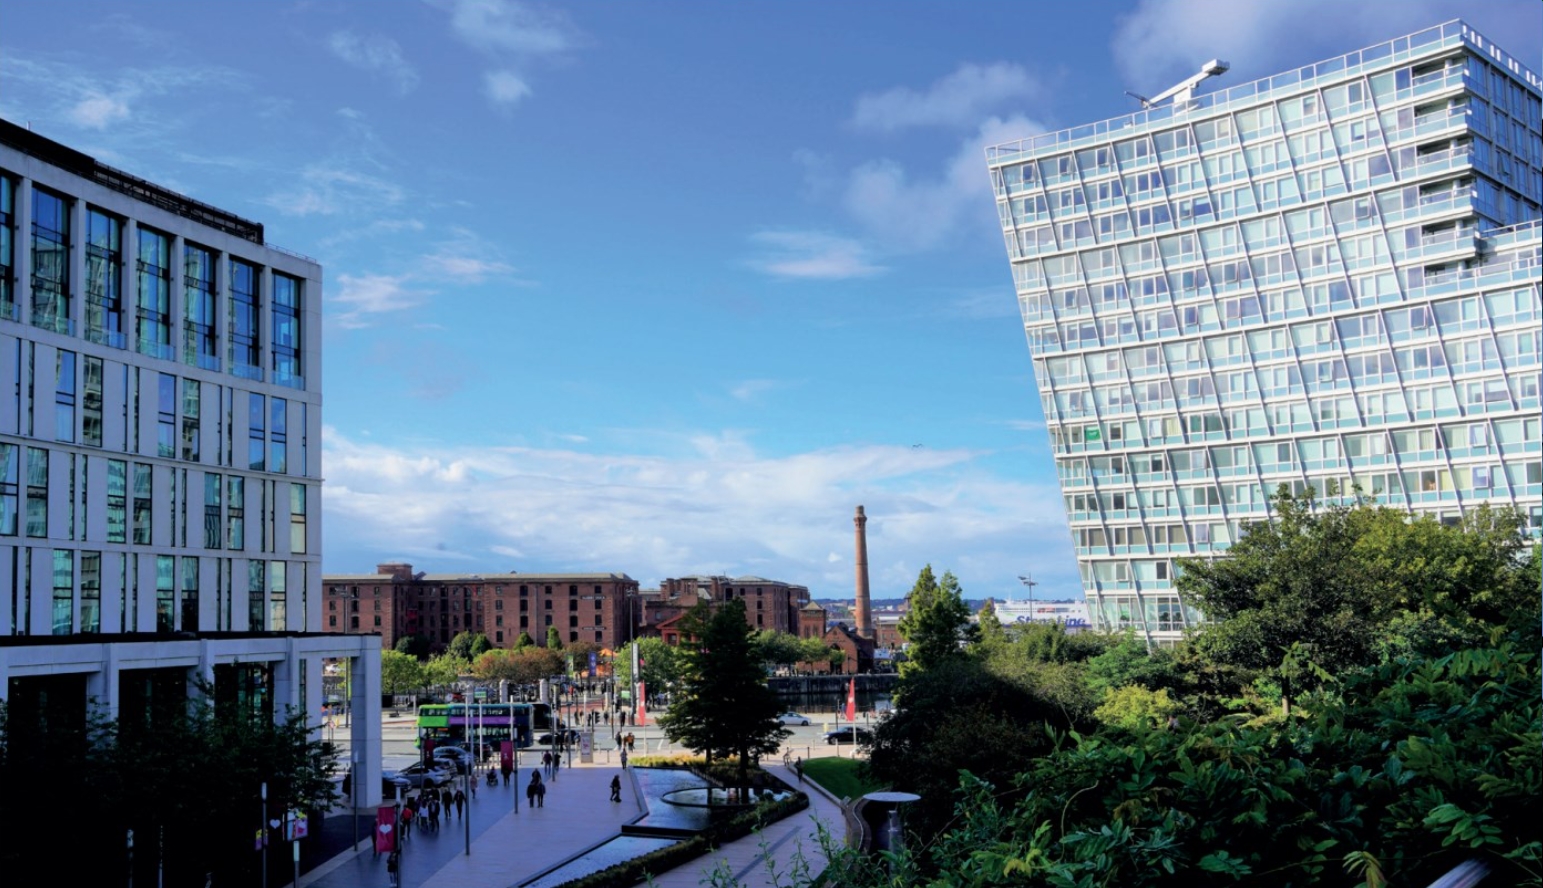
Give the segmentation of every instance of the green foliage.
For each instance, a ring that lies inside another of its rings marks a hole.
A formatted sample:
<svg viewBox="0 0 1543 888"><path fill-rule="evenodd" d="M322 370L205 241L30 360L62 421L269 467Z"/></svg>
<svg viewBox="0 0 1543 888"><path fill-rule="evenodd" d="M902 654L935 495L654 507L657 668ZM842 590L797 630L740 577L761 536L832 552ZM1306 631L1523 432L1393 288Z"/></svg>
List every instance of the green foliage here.
<svg viewBox="0 0 1543 888"><path fill-rule="evenodd" d="M1179 703L1170 699L1166 689L1152 691L1138 685L1130 685L1120 688L1107 690L1104 701L1092 715L1103 724L1132 731L1161 727L1167 724L1170 716L1175 716L1180 710Z"/></svg>
<svg viewBox="0 0 1543 888"><path fill-rule="evenodd" d="M534 646L534 640L527 632L522 630L513 642L512 649L517 650L526 647Z"/></svg>
<svg viewBox="0 0 1543 888"><path fill-rule="evenodd" d="M463 631L453 636L445 653L459 660L469 662L481 654L493 648L491 641L483 633L473 633L469 631Z"/></svg>
<svg viewBox="0 0 1543 888"><path fill-rule="evenodd" d="M864 763L858 759L835 756L809 758L801 764L805 779L819 785L836 798L856 799L867 793L886 789L888 784L874 779L867 771Z"/></svg>
<svg viewBox="0 0 1543 888"><path fill-rule="evenodd" d="M410 655L416 659L423 659L429 656L431 652L431 645L428 638L421 634L405 635L397 640L393 649L398 652Z"/></svg>
<svg viewBox="0 0 1543 888"><path fill-rule="evenodd" d="M503 680L523 684L535 683L542 679L561 672L563 668L563 658L560 652L551 648L528 646L512 650L493 649L479 656L471 665L471 674L483 681L496 681Z"/></svg>
<svg viewBox="0 0 1543 888"><path fill-rule="evenodd" d="M800 637L787 633L774 630L760 630L755 633L754 645L759 662L769 666L788 666L800 663L822 663L838 665L845 653L828 645L819 637Z"/></svg>
<svg viewBox="0 0 1543 888"><path fill-rule="evenodd" d="M382 691L393 696L412 693L422 688L425 684L422 666L417 658L409 654L396 650L382 650L381 657Z"/></svg>
<svg viewBox="0 0 1543 888"><path fill-rule="evenodd" d="M964 602L962 589L953 574L946 571L940 581L934 578L930 564L924 567L907 598L909 610L899 623L900 634L908 641L907 658L900 668L902 677L932 668L946 661L964 658L964 645L974 641L974 629L969 620L970 614Z"/></svg>
<svg viewBox="0 0 1543 888"><path fill-rule="evenodd" d="M433 688L445 688L457 682L461 676L471 674L471 663L466 659L457 656L453 653L448 652L432 658L422 665L422 679L425 686Z"/></svg>
<svg viewBox="0 0 1543 888"><path fill-rule="evenodd" d="M994 603L988 599L977 615L977 625L979 634L974 647L976 653L985 655L1006 645L1007 635L997 615Z"/></svg>
<svg viewBox="0 0 1543 888"><path fill-rule="evenodd" d="M545 647L551 650L558 650L562 649L563 645L561 634L556 626L550 626L547 631L545 645Z"/></svg>
<svg viewBox="0 0 1543 888"><path fill-rule="evenodd" d="M624 646L616 655L613 664L613 670L619 688L625 692L632 684L632 649L634 645L638 648L639 658L642 664L641 677L647 689L655 691L669 690L679 681L682 661L676 648L655 637L646 637Z"/></svg>
<svg viewBox="0 0 1543 888"><path fill-rule="evenodd" d="M705 755L710 764L715 757L738 754L742 777L748 779L749 759L775 752L788 732L775 719L782 707L775 693L767 686L765 672L754 651L753 632L746 619L744 600L736 598L713 607L702 601L681 620L686 639L677 649L681 670L672 705L658 720L669 739Z"/></svg>
<svg viewBox="0 0 1543 888"><path fill-rule="evenodd" d="M1171 651L1161 648L1150 649L1132 633L1126 633L1101 653L1088 660L1086 675L1090 688L1099 693L1135 685L1152 691L1179 688L1184 682Z"/></svg>

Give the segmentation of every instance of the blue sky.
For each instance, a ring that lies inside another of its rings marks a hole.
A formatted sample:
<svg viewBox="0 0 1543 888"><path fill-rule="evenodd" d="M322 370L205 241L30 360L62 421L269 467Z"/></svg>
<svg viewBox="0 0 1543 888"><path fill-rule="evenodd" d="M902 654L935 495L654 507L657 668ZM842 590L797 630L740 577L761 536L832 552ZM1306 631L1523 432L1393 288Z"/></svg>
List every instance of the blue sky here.
<svg viewBox="0 0 1543 888"><path fill-rule="evenodd" d="M817 597L851 596L853 506L866 505L874 596L903 596L924 563L956 572L969 597L1023 597L1018 574L1033 573L1039 597L1081 595L981 146L1130 112L1126 89L1153 95L1218 56L1234 66L1215 86L1233 85L1460 17L1536 66L1543 16L1537 0L1213 0L1006 4L609 2L542 4L494 0L255 2L16 0L0 5L0 115L123 169L265 224L270 241L325 265L325 571L358 572L395 559L435 572L618 570L645 582L694 573L755 574L809 585Z"/></svg>

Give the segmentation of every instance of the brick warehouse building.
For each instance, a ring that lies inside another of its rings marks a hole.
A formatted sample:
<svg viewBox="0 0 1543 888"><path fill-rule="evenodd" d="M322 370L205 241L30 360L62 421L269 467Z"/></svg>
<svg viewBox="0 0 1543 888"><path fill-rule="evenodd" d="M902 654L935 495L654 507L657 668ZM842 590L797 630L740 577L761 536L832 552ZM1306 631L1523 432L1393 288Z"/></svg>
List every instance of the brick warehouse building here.
<svg viewBox="0 0 1543 888"><path fill-rule="evenodd" d="M374 574L330 575L323 577L324 629L349 634L380 633L383 648L390 649L402 638L422 633L434 649L443 649L458 632L467 631L486 635L495 647L510 648L523 631L538 644L544 644L549 628L556 627L565 643L592 642L612 650L632 640L633 625L627 614L638 594L638 583L623 573L556 573L440 574L414 573L409 563L379 564Z"/></svg>

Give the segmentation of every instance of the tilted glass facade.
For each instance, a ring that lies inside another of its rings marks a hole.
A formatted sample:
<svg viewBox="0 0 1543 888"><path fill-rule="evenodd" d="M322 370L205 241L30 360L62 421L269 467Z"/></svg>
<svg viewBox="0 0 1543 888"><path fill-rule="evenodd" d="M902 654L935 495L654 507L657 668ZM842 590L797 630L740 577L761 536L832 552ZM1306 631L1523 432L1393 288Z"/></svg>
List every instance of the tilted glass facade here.
<svg viewBox="0 0 1543 888"><path fill-rule="evenodd" d="M1136 630L1156 644L1173 640L1202 616L1174 590L1175 558L1223 552L1247 523L1269 517L1269 497L1280 484L1344 498L1356 488L1386 504L1455 521L1480 503L1519 506L1537 534L1543 518L1539 409L1543 155L1539 77L1461 22L1453 22L1332 60L1117 119L989 148L986 154L1091 617L1099 628Z"/></svg>

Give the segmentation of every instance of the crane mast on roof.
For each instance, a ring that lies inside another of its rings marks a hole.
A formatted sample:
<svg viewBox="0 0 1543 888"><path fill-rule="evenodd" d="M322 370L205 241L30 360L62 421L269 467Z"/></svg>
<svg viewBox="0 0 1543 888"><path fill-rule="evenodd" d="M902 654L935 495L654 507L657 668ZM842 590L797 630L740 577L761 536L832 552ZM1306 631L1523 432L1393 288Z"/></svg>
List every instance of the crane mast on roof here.
<svg viewBox="0 0 1543 888"><path fill-rule="evenodd" d="M1195 88L1208 77L1220 75L1230 69L1230 63L1214 59L1205 64L1198 73L1149 99L1138 94L1128 91L1126 93L1141 102L1144 111L1172 98L1176 104L1190 101Z"/></svg>

